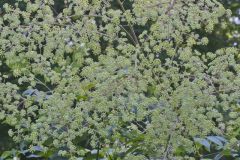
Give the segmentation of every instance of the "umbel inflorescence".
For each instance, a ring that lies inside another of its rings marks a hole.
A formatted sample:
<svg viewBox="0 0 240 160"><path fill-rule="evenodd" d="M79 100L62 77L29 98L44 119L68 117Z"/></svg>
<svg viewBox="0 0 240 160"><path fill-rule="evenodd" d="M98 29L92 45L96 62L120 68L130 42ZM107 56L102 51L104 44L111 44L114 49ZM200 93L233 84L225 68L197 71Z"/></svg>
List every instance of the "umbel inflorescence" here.
<svg viewBox="0 0 240 160"><path fill-rule="evenodd" d="M225 48L213 52L203 53L197 48L208 44L208 39L198 34L199 29L210 33L221 17L231 13L215 0L70 0L66 0L56 7L56 2L52 0L17 0L15 4L4 3L0 21L0 110L0 119L15 128L8 132L15 142L25 142L29 147L40 146L46 151L51 148L57 148L59 155L71 158L84 157L87 153L87 149L95 149L105 157L110 154L114 155L118 158L127 159L166 158L171 159L182 158L177 152L179 148L184 148L184 155L193 155L196 151L194 145L193 138L211 135L217 135L234 137L235 131L240 127L237 101L240 97L240 68L237 49L231 48Z"/></svg>

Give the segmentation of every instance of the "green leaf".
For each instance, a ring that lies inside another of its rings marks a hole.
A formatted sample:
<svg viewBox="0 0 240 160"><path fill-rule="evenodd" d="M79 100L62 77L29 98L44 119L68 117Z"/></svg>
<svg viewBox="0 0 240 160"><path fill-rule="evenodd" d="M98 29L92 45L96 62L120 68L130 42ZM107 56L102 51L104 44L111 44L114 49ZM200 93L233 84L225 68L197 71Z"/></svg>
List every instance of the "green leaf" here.
<svg viewBox="0 0 240 160"><path fill-rule="evenodd" d="M186 152L185 148L182 146L181 146L177 147L177 149L175 150L175 154L179 156L183 156Z"/></svg>
<svg viewBox="0 0 240 160"><path fill-rule="evenodd" d="M216 155L213 159L214 160L219 160L224 156L220 153Z"/></svg>
<svg viewBox="0 0 240 160"><path fill-rule="evenodd" d="M207 139L212 142L216 144L221 147L223 146L223 143L215 136L208 136Z"/></svg>
<svg viewBox="0 0 240 160"><path fill-rule="evenodd" d="M88 96L84 95L80 95L78 96L77 97L77 101L86 101L88 98Z"/></svg>
<svg viewBox="0 0 240 160"><path fill-rule="evenodd" d="M219 136L215 136L216 138L225 143L227 143L227 140L223 137Z"/></svg>
<svg viewBox="0 0 240 160"><path fill-rule="evenodd" d="M207 139L198 138L194 138L194 141L202 145L203 146L210 152L210 145L209 141L205 140Z"/></svg>
<svg viewBox="0 0 240 160"><path fill-rule="evenodd" d="M1 158L5 159L6 158L13 156L13 152L11 151L4 151L1 156Z"/></svg>
<svg viewBox="0 0 240 160"><path fill-rule="evenodd" d="M225 149L227 150L223 150L221 153L222 155L227 156L231 156L232 154L231 150L229 149Z"/></svg>

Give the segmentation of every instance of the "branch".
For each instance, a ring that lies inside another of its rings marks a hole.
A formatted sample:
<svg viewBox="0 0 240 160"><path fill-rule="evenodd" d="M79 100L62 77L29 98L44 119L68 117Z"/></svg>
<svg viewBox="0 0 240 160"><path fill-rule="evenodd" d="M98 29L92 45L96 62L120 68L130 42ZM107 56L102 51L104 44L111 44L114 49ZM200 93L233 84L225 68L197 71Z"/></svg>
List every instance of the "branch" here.
<svg viewBox="0 0 240 160"><path fill-rule="evenodd" d="M165 150L165 154L163 160L167 160L170 148L170 146L171 142L170 144L173 134L173 132L176 128L176 126L179 120L177 116L176 122L175 120L173 127L172 125L172 127L170 131L170 133L168 137L167 144Z"/></svg>
<svg viewBox="0 0 240 160"><path fill-rule="evenodd" d="M139 43L138 39L136 35L132 25L129 23L128 24L128 25L130 29L132 35L135 42L135 45L138 45ZM126 11L121 1L119 0L117 0L117 2L120 6L120 7L124 13Z"/></svg>

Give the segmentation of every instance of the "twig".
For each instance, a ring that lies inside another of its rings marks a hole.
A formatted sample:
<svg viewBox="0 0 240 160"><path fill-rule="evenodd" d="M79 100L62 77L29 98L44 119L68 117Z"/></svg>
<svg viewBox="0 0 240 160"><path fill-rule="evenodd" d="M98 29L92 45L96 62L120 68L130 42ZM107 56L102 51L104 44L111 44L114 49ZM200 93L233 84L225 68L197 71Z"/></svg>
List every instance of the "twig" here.
<svg viewBox="0 0 240 160"><path fill-rule="evenodd" d="M158 7L162 8L164 4L168 4L167 3L159 2L155 4L152 4L145 7L147 8Z"/></svg>
<svg viewBox="0 0 240 160"><path fill-rule="evenodd" d="M99 160L99 154L100 146L100 142L98 141L97 151L96 160Z"/></svg>
<svg viewBox="0 0 240 160"><path fill-rule="evenodd" d="M174 5L176 2L176 0L171 0L171 1L168 7L166 12L164 13L167 14L169 15L170 11L173 9Z"/></svg>
<svg viewBox="0 0 240 160"><path fill-rule="evenodd" d="M205 154L207 155L202 155L201 158L207 157L213 155L215 155L220 153L222 152L214 152L216 153Z"/></svg>
<svg viewBox="0 0 240 160"><path fill-rule="evenodd" d="M130 33L121 25L118 26L123 29L125 33L129 36L129 39L130 37L133 42L135 46L137 43Z"/></svg>
<svg viewBox="0 0 240 160"><path fill-rule="evenodd" d="M162 3L160 1L159 3L152 5L147 6L147 8L157 7L155 6L159 7L162 7Z"/></svg>
<svg viewBox="0 0 240 160"><path fill-rule="evenodd" d="M215 88L213 81L210 79L209 75L206 74L204 77L204 79L208 81L213 88Z"/></svg>
<svg viewBox="0 0 240 160"><path fill-rule="evenodd" d="M168 154L169 154L170 146L171 142L170 144L173 134L173 132L176 128L177 122L179 121L178 116L175 122L170 131L170 133L168 137L167 144L165 150L165 154L163 160L167 160Z"/></svg>
<svg viewBox="0 0 240 160"><path fill-rule="evenodd" d="M52 90L45 84L41 81L35 77L34 78L38 83L42 85L46 88L52 93Z"/></svg>
<svg viewBox="0 0 240 160"><path fill-rule="evenodd" d="M139 45L139 42L134 30L132 25L129 23L128 24L128 25L132 34L133 38L135 42L135 45ZM117 2L120 6L123 12L125 12L126 11L121 1L119 0L117 0Z"/></svg>

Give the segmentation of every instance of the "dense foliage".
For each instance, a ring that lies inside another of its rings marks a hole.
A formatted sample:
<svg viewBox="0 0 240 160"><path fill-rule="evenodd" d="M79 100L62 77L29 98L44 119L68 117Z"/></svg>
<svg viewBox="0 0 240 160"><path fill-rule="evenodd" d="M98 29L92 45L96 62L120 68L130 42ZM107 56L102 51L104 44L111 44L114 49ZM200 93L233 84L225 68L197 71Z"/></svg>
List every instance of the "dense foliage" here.
<svg viewBox="0 0 240 160"><path fill-rule="evenodd" d="M238 157L238 145L240 122L239 114L240 108L240 61L237 48L229 47L211 51L204 49L210 41L205 35L212 33L215 25L221 23L221 17L229 17L232 13L224 8L222 4L215 0L72 0L59 1L57 3L52 0L19 0L12 3L4 3L0 19L0 91L0 120L11 128L8 132L15 144L20 145L20 151L13 152L15 157L35 152L27 157L41 156L47 158L51 155L73 159L171 159L198 159L208 157L208 153L213 150L217 153L209 155L216 158L227 157ZM3 157L9 156L7 151Z"/></svg>
<svg viewBox="0 0 240 160"><path fill-rule="evenodd" d="M240 0L220 0L220 1L224 6L224 7L229 9L233 12L232 13L231 17L223 17L220 19L220 23L217 24L214 29L212 33L206 33L202 32L199 34L207 36L209 38L209 42L208 46L203 48L204 52L209 51L214 51L221 48L226 47L233 46L239 48L240 48L240 39L239 41L240 33Z"/></svg>

